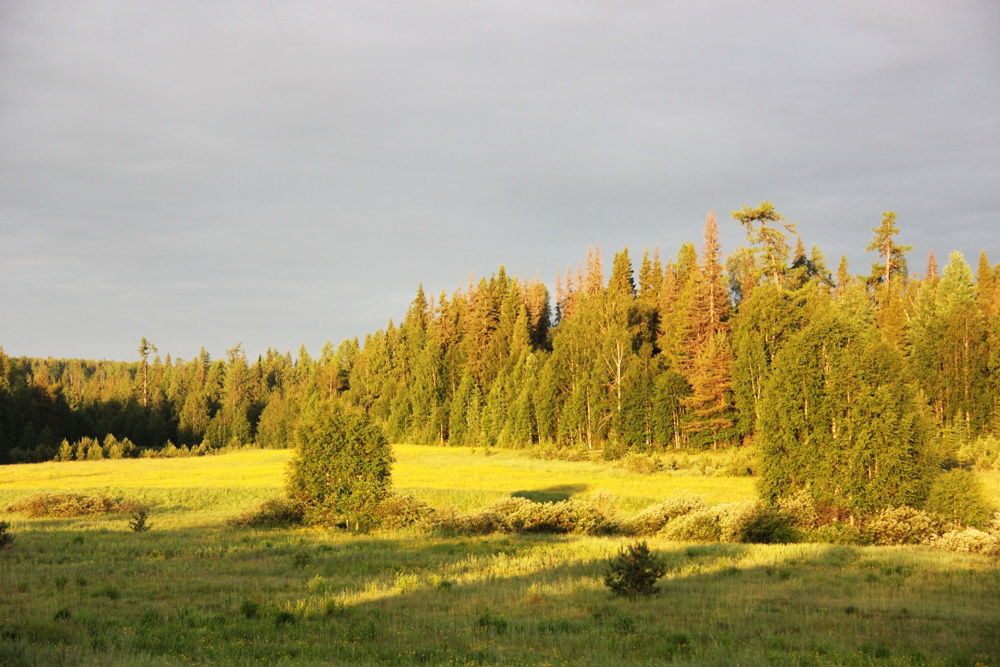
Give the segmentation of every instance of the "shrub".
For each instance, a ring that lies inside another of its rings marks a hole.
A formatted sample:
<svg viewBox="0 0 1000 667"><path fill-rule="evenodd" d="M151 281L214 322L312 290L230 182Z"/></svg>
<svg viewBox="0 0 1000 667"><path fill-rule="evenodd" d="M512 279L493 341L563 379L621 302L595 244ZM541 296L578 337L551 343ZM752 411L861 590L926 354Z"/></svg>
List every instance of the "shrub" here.
<svg viewBox="0 0 1000 667"><path fill-rule="evenodd" d="M259 602L249 599L245 599L240 606L240 612L245 618L250 619L254 618L258 615L261 606Z"/></svg>
<svg viewBox="0 0 1000 667"><path fill-rule="evenodd" d="M451 510L438 511L428 517L424 522L424 526L433 533L444 536L469 535L485 535L500 532L509 532L509 526L504 517L492 510L487 509L475 512L459 514Z"/></svg>
<svg viewBox="0 0 1000 667"><path fill-rule="evenodd" d="M362 410L349 407L335 401L314 401L304 409L295 430L297 454L291 465L288 486L290 497L306 505L306 516L317 523L353 525L356 530L377 523L379 506L390 490L392 453L384 433Z"/></svg>
<svg viewBox="0 0 1000 667"><path fill-rule="evenodd" d="M818 513L814 502L810 494L804 490L800 490L794 494L778 499L778 507L798 528L809 529L817 527L820 523Z"/></svg>
<svg viewBox="0 0 1000 667"><path fill-rule="evenodd" d="M657 457L641 453L631 452L620 459L619 465L626 470L636 473L647 475L653 474L662 470L664 466L663 462Z"/></svg>
<svg viewBox="0 0 1000 667"><path fill-rule="evenodd" d="M137 501L126 499L115 499L102 495L94 495L90 496L76 493L39 493L12 504L7 509L11 512L21 513L34 517L66 517L81 516L105 513L128 513L136 510L138 506Z"/></svg>
<svg viewBox="0 0 1000 667"><path fill-rule="evenodd" d="M150 527L148 519L148 511L144 508L140 508L133 512L129 522L129 526L133 532L140 533L148 531Z"/></svg>
<svg viewBox="0 0 1000 667"><path fill-rule="evenodd" d="M724 476L747 477L754 476L757 472L757 462L754 453L750 447L739 447L732 452L730 456L726 458L722 466L718 469L717 473Z"/></svg>
<svg viewBox="0 0 1000 667"><path fill-rule="evenodd" d="M10 523L5 521L0 521L0 551L11 548L13 545L14 537L10 530Z"/></svg>
<svg viewBox="0 0 1000 667"><path fill-rule="evenodd" d="M712 542L721 540L721 529L719 521L719 514L715 508L704 508L681 516L669 522L661 533L668 539L682 541L705 541Z"/></svg>
<svg viewBox="0 0 1000 667"><path fill-rule="evenodd" d="M625 522L625 531L633 535L651 535L661 530L670 521L678 517L707 508L703 497L686 492L682 492L671 497L663 502L645 509Z"/></svg>
<svg viewBox="0 0 1000 667"><path fill-rule="evenodd" d="M868 541L859 528L850 524L842 522L832 522L809 529L804 533L804 539L809 542L832 544L855 545L866 544Z"/></svg>
<svg viewBox="0 0 1000 667"><path fill-rule="evenodd" d="M228 524L235 527L254 528L278 528L301 524L304 517L304 509L302 504L290 499L280 497L267 500L256 507L246 511L239 515L228 520Z"/></svg>
<svg viewBox="0 0 1000 667"><path fill-rule="evenodd" d="M931 541L945 531L945 522L940 516L905 506L883 509L868 520L862 529L862 533L871 543L879 545L910 544L919 544Z"/></svg>
<svg viewBox="0 0 1000 667"><path fill-rule="evenodd" d="M386 528L397 529L425 522L434 512L433 507L409 494L390 493L379 505L377 515L379 525Z"/></svg>
<svg viewBox="0 0 1000 667"><path fill-rule="evenodd" d="M965 528L967 529L949 531L932 542L933 546L949 551L964 553L974 553L987 555L1000 558L1000 536L984 532L974 528Z"/></svg>
<svg viewBox="0 0 1000 667"><path fill-rule="evenodd" d="M982 486L974 473L966 470L955 469L940 473L933 483L924 507L927 511L939 514L956 523L968 526L983 527L989 524L992 510L984 497Z"/></svg>
<svg viewBox="0 0 1000 667"><path fill-rule="evenodd" d="M477 620L478 627L481 629L491 631L499 635L506 634L510 624L508 620L503 616L494 612L487 608L480 615Z"/></svg>
<svg viewBox="0 0 1000 667"><path fill-rule="evenodd" d="M655 583L666 573L666 567L662 560L652 553L645 541L624 546L619 553L608 561L604 574L604 584L617 595L631 597L639 595L651 595L659 590Z"/></svg>
<svg viewBox="0 0 1000 667"><path fill-rule="evenodd" d="M752 501L733 508L733 513L720 519L723 540L743 543L762 544L791 543L798 541L798 535L791 517L780 510L761 501Z"/></svg>

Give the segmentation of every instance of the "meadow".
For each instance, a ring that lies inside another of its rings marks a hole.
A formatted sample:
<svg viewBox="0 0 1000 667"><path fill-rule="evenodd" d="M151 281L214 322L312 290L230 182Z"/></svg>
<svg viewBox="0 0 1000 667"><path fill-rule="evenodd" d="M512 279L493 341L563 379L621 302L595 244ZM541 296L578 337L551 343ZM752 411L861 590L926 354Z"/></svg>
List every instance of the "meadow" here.
<svg viewBox="0 0 1000 667"><path fill-rule="evenodd" d="M573 535L496 535L480 537L433 537L412 529L359 535L314 528L259 530L233 528L225 520L282 491L289 450L248 450L213 457L51 463L0 467L0 520L10 521L15 546L0 553L0 665L326 664L594 665L1000 665L1000 563L987 557L940 552L921 547L867 547L814 544L770 545L677 543L654 536L647 541L669 564L659 595L640 599L614 598L602 583L602 566L628 538ZM438 507L475 508L512 493L540 501L614 494L622 512L633 512L686 489L719 503L754 497L752 478L708 475L717 463L711 456L687 460L676 469L643 476L606 462L537 460L515 452L396 445L395 487ZM43 490L100 493L136 499L151 506L149 532L132 533L126 516L110 514L68 518L33 518L1 512L15 501ZM996 479L983 479L994 494Z"/></svg>

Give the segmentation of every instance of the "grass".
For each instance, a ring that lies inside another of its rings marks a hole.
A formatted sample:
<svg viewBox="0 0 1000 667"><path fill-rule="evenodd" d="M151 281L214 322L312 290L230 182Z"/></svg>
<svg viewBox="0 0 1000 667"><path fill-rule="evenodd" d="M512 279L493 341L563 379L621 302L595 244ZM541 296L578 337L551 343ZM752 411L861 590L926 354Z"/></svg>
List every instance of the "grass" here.
<svg viewBox="0 0 1000 667"><path fill-rule="evenodd" d="M603 563L625 543L617 538L530 536L435 538L402 532L360 536L315 529L257 531L229 528L221 520L280 490L288 452L239 452L199 459L88 462L0 467L0 506L39 490L112 490L151 501L150 532L132 533L124 516L100 515L70 519L29 519L10 515L16 546L0 553L0 665L340 664L595 665L648 664L705 665L1000 665L1000 565L986 558L909 548L779 545L689 544L647 539L669 564L660 595L634 600L616 598L601 584ZM609 464L534 461L514 453L399 446L394 477L398 485L426 499L474 504L514 492L565 497L607 489L638 508L685 488L705 491L715 503L749 497L752 480L684 474L633 475Z"/></svg>

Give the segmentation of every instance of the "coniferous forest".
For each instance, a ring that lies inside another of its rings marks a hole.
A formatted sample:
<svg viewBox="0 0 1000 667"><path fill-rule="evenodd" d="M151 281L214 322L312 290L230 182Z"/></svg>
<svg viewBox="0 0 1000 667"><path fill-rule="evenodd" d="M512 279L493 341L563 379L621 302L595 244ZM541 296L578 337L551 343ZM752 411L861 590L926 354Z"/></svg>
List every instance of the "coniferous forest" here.
<svg viewBox="0 0 1000 667"><path fill-rule="evenodd" d="M623 248L607 263L595 246L583 262L556 275L554 295L540 280L510 276L503 268L450 294L428 295L420 287L403 319L364 337L326 345L315 359L303 347L296 356L272 350L252 360L238 344L222 359L161 357L153 342L141 339L134 362L13 358L0 353L0 462L15 462L202 453L239 446L287 447L304 406L312 399L333 399L364 408L394 442L533 448L553 456L586 449L614 459L632 452L758 446L762 493L773 498L807 485L817 499L840 497L851 511L922 502L928 492L929 471L953 465L958 451L973 451L979 463L996 466L1000 409L1000 265L992 266L983 251L974 272L960 252L951 254L941 268L933 255L916 271L893 213L885 213L868 244L870 271L854 274L843 257L832 270L818 247L807 250L795 227L767 202L732 213L745 230L747 245L723 257L714 212L707 215L701 244L685 243L671 256L646 248L639 259Z"/></svg>

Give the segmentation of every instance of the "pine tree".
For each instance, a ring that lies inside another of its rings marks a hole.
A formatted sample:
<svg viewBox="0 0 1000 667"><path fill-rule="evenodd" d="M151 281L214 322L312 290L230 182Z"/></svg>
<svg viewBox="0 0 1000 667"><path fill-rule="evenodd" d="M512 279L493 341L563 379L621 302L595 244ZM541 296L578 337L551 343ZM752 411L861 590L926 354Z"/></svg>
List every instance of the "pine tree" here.
<svg viewBox="0 0 1000 667"><path fill-rule="evenodd" d="M881 225L872 229L875 236L866 249L868 252L874 251L878 252L879 261L872 264L872 272L867 282L871 286L887 283L894 274L905 278L907 271L905 253L912 249L913 245L900 245L895 243L894 238L899 232L896 222L896 213L889 211L883 214Z"/></svg>
<svg viewBox="0 0 1000 667"><path fill-rule="evenodd" d="M795 225L784 222L784 218L774 208L770 201L765 201L755 208L747 207L732 212L733 218L745 227L748 242L752 245L759 245L757 252L763 256L763 263L774 284L781 287L785 274L789 251L789 246L784 233L776 227L780 225L789 233L795 233ZM774 226L768 225L775 222Z"/></svg>

